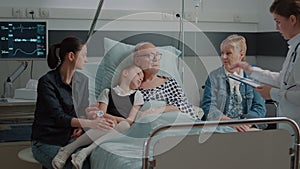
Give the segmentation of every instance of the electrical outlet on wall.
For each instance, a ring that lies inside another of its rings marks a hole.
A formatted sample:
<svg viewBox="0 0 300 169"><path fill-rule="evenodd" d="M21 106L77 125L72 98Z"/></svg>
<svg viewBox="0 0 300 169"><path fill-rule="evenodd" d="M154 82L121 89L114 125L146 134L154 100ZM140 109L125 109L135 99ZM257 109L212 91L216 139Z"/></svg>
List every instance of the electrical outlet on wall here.
<svg viewBox="0 0 300 169"><path fill-rule="evenodd" d="M39 14L40 18L49 18L50 14L48 9L44 8L40 8L39 10Z"/></svg>
<svg viewBox="0 0 300 169"><path fill-rule="evenodd" d="M17 18L21 18L25 16L25 9L21 8L12 8L12 17Z"/></svg>
<svg viewBox="0 0 300 169"><path fill-rule="evenodd" d="M28 18L32 18L33 19L37 17L38 15L38 9L34 8L26 8L26 17Z"/></svg>

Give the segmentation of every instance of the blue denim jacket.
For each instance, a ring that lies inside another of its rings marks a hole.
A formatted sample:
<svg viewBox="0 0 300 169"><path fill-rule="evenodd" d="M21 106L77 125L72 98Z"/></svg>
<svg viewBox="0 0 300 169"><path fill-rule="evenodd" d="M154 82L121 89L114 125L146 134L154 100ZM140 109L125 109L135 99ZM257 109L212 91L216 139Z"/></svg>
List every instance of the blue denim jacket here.
<svg viewBox="0 0 300 169"><path fill-rule="evenodd" d="M204 115L203 120L219 120L221 116L225 113L228 108L229 103L230 91L229 81L227 76L226 76L224 68L220 67L210 73L206 81L202 100L201 101L201 107L204 111ZM259 93L254 91L252 87L241 82L239 89L242 97L243 113L243 118L260 118L265 117L266 112L265 101L260 95ZM245 72L243 77L249 77Z"/></svg>

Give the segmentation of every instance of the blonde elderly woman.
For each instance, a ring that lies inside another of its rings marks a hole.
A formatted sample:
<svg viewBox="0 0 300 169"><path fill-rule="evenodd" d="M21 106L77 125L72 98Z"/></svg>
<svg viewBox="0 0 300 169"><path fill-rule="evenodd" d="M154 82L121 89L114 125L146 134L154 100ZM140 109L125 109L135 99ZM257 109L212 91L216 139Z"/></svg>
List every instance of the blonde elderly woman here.
<svg viewBox="0 0 300 169"><path fill-rule="evenodd" d="M260 96L258 92L254 91L252 87L246 84L241 83L232 79L228 78L228 74L233 74L234 72L244 77L248 77L246 72L239 68L231 69L231 65L239 61L244 61L246 56L246 41L244 37L239 35L234 34L229 36L222 42L220 46L221 50L221 54L222 66L216 69L210 73L205 83L205 87L203 97L201 103L201 107L205 113L203 120L227 120L231 119L252 118L258 118L265 117L266 110L265 105L265 100ZM238 131L247 131L252 126L246 125L242 125L233 127ZM264 126L258 126L261 127L266 127Z"/></svg>

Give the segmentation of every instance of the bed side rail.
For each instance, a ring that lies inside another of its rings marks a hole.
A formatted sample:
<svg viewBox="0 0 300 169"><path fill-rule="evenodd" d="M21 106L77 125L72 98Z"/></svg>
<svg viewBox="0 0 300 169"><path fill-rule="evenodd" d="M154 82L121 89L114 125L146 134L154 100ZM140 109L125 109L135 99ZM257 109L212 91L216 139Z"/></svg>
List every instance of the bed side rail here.
<svg viewBox="0 0 300 169"><path fill-rule="evenodd" d="M273 117L272 118L268 118L246 119L237 120L215 121L206 121L194 123L171 124L162 126L154 130L150 135L148 139L144 142L143 157L143 169L147 169L151 167L149 159L150 145L150 144L153 140L154 136L156 136L162 132L172 128L173 129L198 128L212 127L223 126L230 126L239 125L252 124L250 125L257 124L272 124L285 123L289 125L293 129L294 133L294 143L293 147L294 147L291 153L292 154L294 154L293 167L293 168L298 169L299 153L299 127L297 123L293 120L285 117Z"/></svg>

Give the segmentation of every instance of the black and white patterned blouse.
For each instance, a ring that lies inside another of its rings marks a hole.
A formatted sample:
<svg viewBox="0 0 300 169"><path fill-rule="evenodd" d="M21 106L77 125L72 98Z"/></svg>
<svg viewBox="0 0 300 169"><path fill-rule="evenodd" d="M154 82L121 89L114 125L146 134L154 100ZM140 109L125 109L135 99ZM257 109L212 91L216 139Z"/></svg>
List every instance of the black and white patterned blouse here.
<svg viewBox="0 0 300 169"><path fill-rule="evenodd" d="M175 106L182 112L188 114L194 119L199 119L198 115L194 112L193 105L189 103L187 98L185 95L183 90L178 83L174 78L168 78L168 80L163 84L155 88L149 89L139 89L141 92L143 96L144 102L147 102L151 100L164 101L165 101L167 105L171 105Z"/></svg>

